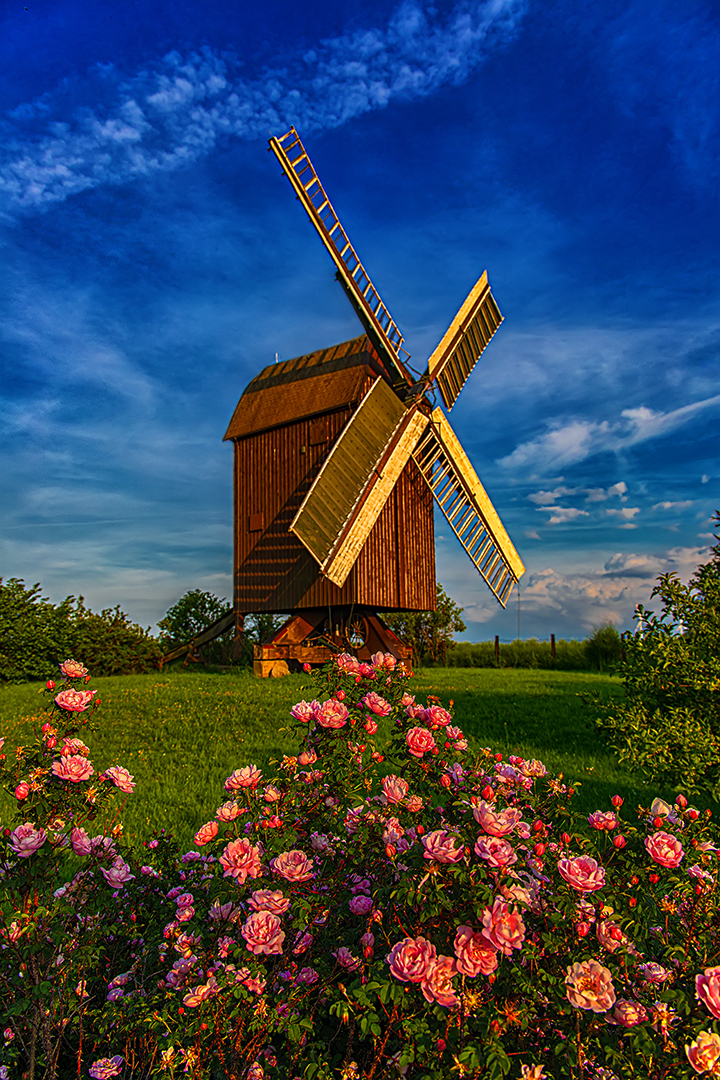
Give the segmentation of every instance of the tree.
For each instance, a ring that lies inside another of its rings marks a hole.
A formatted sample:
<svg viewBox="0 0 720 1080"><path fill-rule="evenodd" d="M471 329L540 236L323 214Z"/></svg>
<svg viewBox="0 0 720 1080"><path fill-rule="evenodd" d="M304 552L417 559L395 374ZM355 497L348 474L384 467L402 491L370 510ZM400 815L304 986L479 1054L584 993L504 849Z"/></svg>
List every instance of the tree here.
<svg viewBox="0 0 720 1080"><path fill-rule="evenodd" d="M587 660L591 667L601 672L609 668L613 668L622 658L623 646L621 636L614 624L610 622L605 622L597 626L593 626L593 634L585 641L585 653Z"/></svg>
<svg viewBox="0 0 720 1080"><path fill-rule="evenodd" d="M219 599L215 594L197 589L189 591L168 610L164 618L157 623L161 631L160 643L167 652L180 645L187 643L233 610L232 605L227 599ZM256 613L244 616L242 655L234 659L242 665L251 664L253 660L253 646L272 637L286 617L265 613ZM202 652L205 659L211 663L228 664L233 660L234 628L230 628L216 639L203 645Z"/></svg>
<svg viewBox="0 0 720 1080"><path fill-rule="evenodd" d="M392 631L403 641L413 649L413 662L417 665L428 663L445 665L447 650L455 645L451 634L466 631L466 626L461 617L464 609L458 606L447 594L439 582L436 586L437 607L435 611L386 613L381 616Z"/></svg>
<svg viewBox="0 0 720 1080"><path fill-rule="evenodd" d="M713 548L710 560L699 567L685 586L673 572L660 576L650 596L659 598L662 606L659 614L639 606L636 613L637 630L622 636L627 658L621 666L626 697L620 703L594 703L599 709L598 725L619 756L655 782L680 787L687 792L704 792L720 798L720 543Z"/></svg>

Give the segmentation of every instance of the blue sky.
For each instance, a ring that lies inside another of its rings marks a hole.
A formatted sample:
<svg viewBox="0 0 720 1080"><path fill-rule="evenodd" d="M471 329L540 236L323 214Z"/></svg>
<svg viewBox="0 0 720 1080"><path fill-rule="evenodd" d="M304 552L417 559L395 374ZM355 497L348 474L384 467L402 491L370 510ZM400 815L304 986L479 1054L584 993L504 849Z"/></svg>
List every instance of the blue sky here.
<svg viewBox="0 0 720 1080"><path fill-rule="evenodd" d="M142 625L151 625L190 587L231 595L232 451L221 437L243 388L262 366L356 336L359 328L326 254L267 149L267 138L296 124L349 235L421 367L484 268L505 318L450 418L528 568L521 584L520 635L581 637L603 620L630 627L635 603L647 603L656 574L672 570L686 579L712 544L711 513L719 506L717 428L720 417L718 6L709 0L488 0L430 5L419 0L322 0L306 6L271 0L260 5L122 0L6 0L0 11L2 96L0 180L3 422L1 574L41 583L52 600L80 593L94 609L118 604ZM440 518L437 575L464 609L470 640L517 635L516 594L503 613Z"/></svg>

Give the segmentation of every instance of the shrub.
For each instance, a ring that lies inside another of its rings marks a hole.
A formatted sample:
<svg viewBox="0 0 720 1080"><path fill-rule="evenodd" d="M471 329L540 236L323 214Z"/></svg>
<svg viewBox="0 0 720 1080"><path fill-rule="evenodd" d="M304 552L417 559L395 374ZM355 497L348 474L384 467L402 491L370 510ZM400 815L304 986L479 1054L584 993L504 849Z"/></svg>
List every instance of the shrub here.
<svg viewBox="0 0 720 1080"><path fill-rule="evenodd" d="M686 586L672 573L660 576L651 594L662 602L659 615L640 606L636 613L637 630L623 636L627 659L621 666L625 692L624 700L612 703L595 701L599 728L618 755L651 780L694 793L706 792L720 799L720 583L720 543L714 547L709 561L699 567Z"/></svg>
<svg viewBox="0 0 720 1080"><path fill-rule="evenodd" d="M623 652L623 643L616 626L609 621L593 628L593 633L585 642L585 652L589 666L598 671L611 670L621 661Z"/></svg>
<svg viewBox="0 0 720 1080"><path fill-rule="evenodd" d="M79 669L66 670L65 693L49 687L54 723L38 718L37 740L2 763L4 786L17 796L16 828L5 827L0 843L4 875L0 880L0 982L8 1020L4 1061L30 1078L78 1075L131 1077L168 1076L343 1080L404 1076L415 1080L588 1077L681 1080L712 1070L720 1058L719 906L716 879L717 830L679 795L673 807L660 801L623 819L620 798L585 819L573 811L573 789L539 762L472 750L436 698L423 707L407 691L407 674L391 657L378 654L366 665L344 655L313 677L316 699L291 710L300 750L268 778L248 764L227 777L222 805L196 835L197 849L181 854L167 837L156 837L134 852L123 850L111 790L129 791L133 780L119 766L95 776L82 743L93 715ZM103 827L94 841L83 830L87 822Z"/></svg>
<svg viewBox="0 0 720 1080"><path fill-rule="evenodd" d="M556 642L556 653L554 658L550 643L532 638L499 644L499 663L495 659L494 641L489 641L478 643L458 642L448 654L447 663L448 667L508 667L550 669L569 671L587 670L588 664L584 641L568 641L561 639Z"/></svg>

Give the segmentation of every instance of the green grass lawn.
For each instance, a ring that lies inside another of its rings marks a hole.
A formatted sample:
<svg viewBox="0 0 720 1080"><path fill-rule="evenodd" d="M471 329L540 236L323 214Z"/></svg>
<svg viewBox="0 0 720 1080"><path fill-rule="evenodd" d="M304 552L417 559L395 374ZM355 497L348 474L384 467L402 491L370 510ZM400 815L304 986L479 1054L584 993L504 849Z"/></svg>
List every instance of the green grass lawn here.
<svg viewBox="0 0 720 1080"><path fill-rule="evenodd" d="M146 838L153 829L165 828L189 843L198 826L213 817L216 807L224 800L223 781L236 767L253 762L266 769L271 759L298 749L287 726L291 704L312 694L308 678L295 674L279 680L258 680L245 671L221 674L169 670L162 673L93 680L102 701L100 730L88 738L93 762L99 771L116 762L135 775L137 786L122 815L127 835ZM452 697L457 724L479 745L541 759L550 770L582 784L576 805L582 809L608 808L610 796L618 792L632 804L648 805L655 795L672 796L639 784L600 742L593 721L592 708L583 703L583 694L622 695L621 683L612 676L522 669L453 669L420 670L410 688L423 702L427 694L437 695L445 705ZM27 724L18 720L39 710L38 684L0 687L0 734L6 737L5 751L26 738ZM1 794L0 810L6 813L11 801Z"/></svg>

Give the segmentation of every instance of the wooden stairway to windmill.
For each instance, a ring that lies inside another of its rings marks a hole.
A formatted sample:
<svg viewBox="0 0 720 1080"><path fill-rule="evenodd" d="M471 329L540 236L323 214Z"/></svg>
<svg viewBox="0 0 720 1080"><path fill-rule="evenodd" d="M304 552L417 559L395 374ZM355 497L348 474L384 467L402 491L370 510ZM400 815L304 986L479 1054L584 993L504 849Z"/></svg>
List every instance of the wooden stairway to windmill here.
<svg viewBox="0 0 720 1080"><path fill-rule="evenodd" d="M259 612L292 613L273 639L255 647L254 669L258 675L280 674L303 663L322 663L336 650L350 650L362 660L378 649L407 660L410 651L383 622L377 612L434 610L436 602L433 499L473 563L502 606L525 569L445 415L428 397L437 388L449 412L502 318L484 274L471 291L418 378L410 373L402 336L359 259L328 198L294 127L269 144L334 262L337 276L361 323L365 334L348 342L266 367L247 385L224 436L234 444L234 616L236 647L240 646L245 615Z"/></svg>

